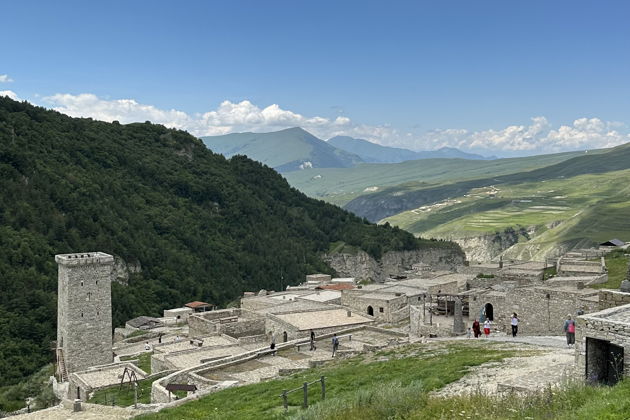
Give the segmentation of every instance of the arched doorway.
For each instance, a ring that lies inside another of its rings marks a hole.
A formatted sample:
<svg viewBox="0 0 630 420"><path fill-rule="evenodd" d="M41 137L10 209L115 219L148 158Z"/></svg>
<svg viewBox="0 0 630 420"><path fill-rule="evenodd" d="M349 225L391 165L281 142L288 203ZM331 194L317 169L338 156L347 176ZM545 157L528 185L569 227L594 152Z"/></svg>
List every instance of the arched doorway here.
<svg viewBox="0 0 630 420"><path fill-rule="evenodd" d="M372 306L368 306L367 310L367 314L371 316L375 315L374 314L374 311Z"/></svg>
<svg viewBox="0 0 630 420"><path fill-rule="evenodd" d="M493 305L489 303L487 303L484 308L484 312L485 318L491 320L489 321L494 321L493 312Z"/></svg>
<svg viewBox="0 0 630 420"><path fill-rule="evenodd" d="M283 342L287 342L288 340L288 335L286 331L284 331L283 334Z"/></svg>

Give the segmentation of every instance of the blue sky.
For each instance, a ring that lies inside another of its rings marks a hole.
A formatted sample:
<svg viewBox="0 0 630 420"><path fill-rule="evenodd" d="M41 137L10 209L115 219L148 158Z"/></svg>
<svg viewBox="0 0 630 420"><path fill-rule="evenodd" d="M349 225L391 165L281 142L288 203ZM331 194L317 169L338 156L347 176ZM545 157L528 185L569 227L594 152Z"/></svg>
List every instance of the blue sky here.
<svg viewBox="0 0 630 420"><path fill-rule="evenodd" d="M507 156L606 146L629 141L630 77L630 3L623 1L441 1L437 2L367 1L233 1L217 2L109 1L3 2L0 30L0 92L71 114L124 122L148 119L203 135L240 131L269 131L299 124L323 138L341 133L414 149L432 149L446 145Z"/></svg>

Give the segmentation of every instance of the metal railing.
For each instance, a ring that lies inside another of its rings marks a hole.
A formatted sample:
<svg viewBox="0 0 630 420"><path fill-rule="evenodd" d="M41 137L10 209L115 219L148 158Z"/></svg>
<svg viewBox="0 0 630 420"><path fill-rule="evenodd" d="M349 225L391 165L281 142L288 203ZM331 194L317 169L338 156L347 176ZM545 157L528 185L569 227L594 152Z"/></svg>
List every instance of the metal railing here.
<svg viewBox="0 0 630 420"><path fill-rule="evenodd" d="M302 390L303 390L303 408L308 408L308 389L309 385L312 385L317 383L321 383L321 391L322 395L321 399L324 400L326 392L325 383L325 376L321 376L320 379L312 382L304 382L303 386L290 390L283 390L283 392L280 396L283 400L283 405L285 412L288 410L288 394Z"/></svg>

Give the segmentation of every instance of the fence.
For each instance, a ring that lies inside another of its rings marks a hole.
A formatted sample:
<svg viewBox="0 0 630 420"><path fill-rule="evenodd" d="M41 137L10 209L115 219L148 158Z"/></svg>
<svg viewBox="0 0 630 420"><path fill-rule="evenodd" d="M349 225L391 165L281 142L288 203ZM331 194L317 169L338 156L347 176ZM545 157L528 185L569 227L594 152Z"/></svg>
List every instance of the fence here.
<svg viewBox="0 0 630 420"><path fill-rule="evenodd" d="M280 396L283 400L284 411L288 411L288 394L301 390L303 390L303 403L302 408L308 408L308 387L319 382L321 385L322 400L324 400L326 392L325 385L325 376L321 376L320 379L312 382L304 382L303 386L301 387L290 390L283 390L283 392Z"/></svg>

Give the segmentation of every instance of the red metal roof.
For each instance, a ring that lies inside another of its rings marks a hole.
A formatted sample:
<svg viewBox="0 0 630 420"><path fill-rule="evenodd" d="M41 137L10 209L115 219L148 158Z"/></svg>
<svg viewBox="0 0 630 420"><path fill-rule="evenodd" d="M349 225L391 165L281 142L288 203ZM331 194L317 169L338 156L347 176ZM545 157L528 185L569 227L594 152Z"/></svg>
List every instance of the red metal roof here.
<svg viewBox="0 0 630 420"><path fill-rule="evenodd" d="M317 286L316 289L327 290L345 290L354 289L356 286L353 284L344 283L340 283L338 284L328 284L320 286Z"/></svg>
<svg viewBox="0 0 630 420"><path fill-rule="evenodd" d="M194 309L206 306L216 306L205 302L198 301L194 301L185 304L186 307L192 308Z"/></svg>

